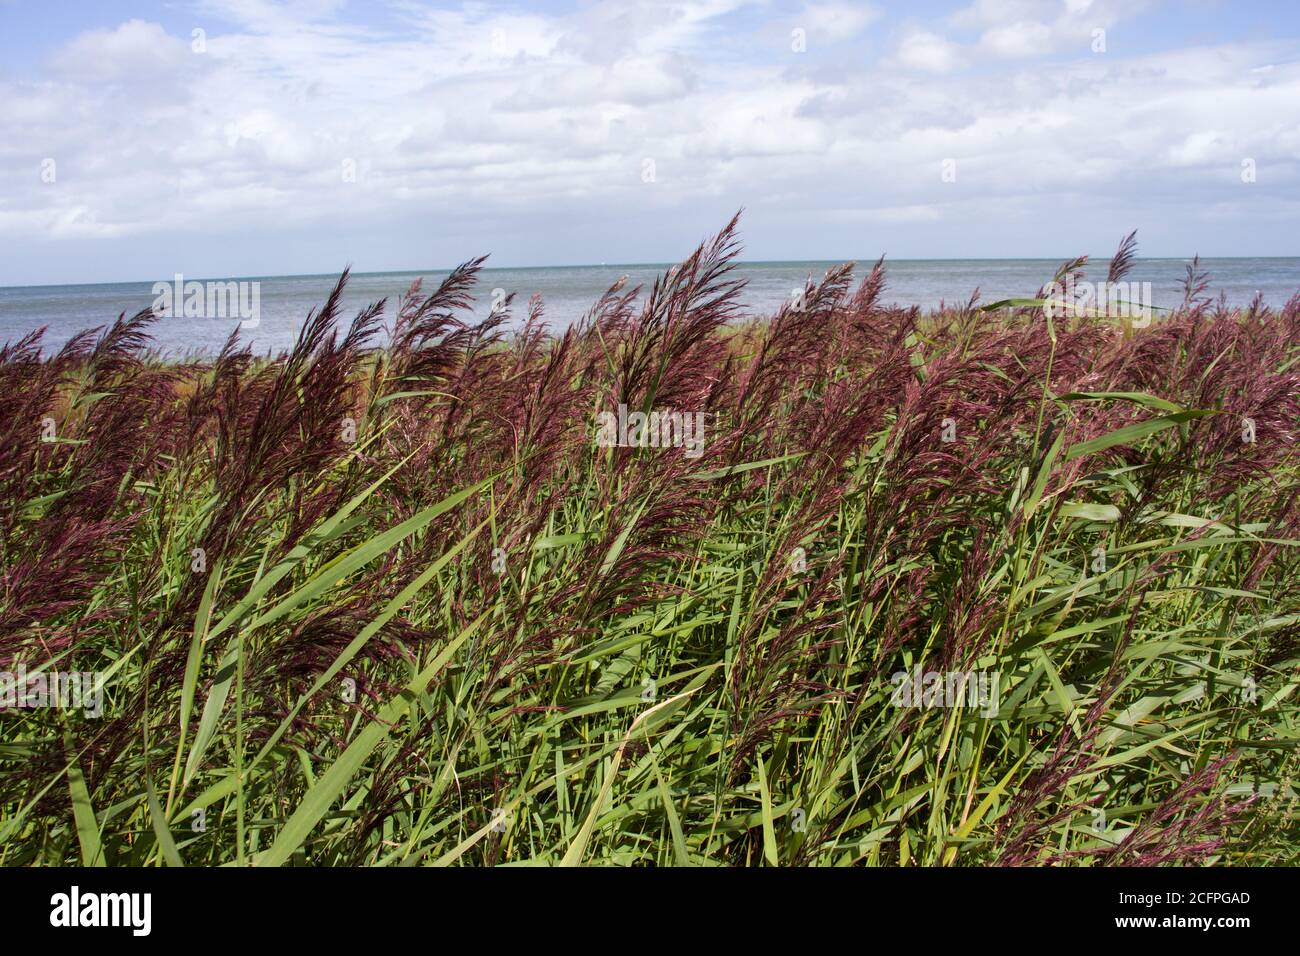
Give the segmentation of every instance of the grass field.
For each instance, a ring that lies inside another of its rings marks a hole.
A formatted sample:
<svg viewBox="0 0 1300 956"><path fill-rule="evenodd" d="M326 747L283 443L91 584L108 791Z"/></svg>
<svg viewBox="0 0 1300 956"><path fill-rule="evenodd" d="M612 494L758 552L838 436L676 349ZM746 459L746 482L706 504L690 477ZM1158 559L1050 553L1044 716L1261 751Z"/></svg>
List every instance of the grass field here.
<svg viewBox="0 0 1300 956"><path fill-rule="evenodd" d="M734 222L641 297L616 286L563 335L546 332L539 304L510 304L481 323L466 318L479 259L459 268L431 294L413 288L382 340L378 306L347 324L334 296L307 321L291 354L260 360L234 343L206 362L164 363L149 356L147 313L84 336L46 357L36 335L0 351L0 666L12 671L100 675L103 707L9 707L0 713L0 859L4 864L213 865L637 864L774 865L1296 864L1300 574L1300 296L1280 311L1216 306L1193 267L1184 305L1144 326L1099 314L1045 315L1039 299L923 313L884 306L886 271L833 270L772 317L742 322L729 267L738 250ZM1104 274L1119 283L1133 260L1127 241ZM655 446L636 427L635 413L658 412ZM1084 274L1078 259L1055 278Z"/></svg>

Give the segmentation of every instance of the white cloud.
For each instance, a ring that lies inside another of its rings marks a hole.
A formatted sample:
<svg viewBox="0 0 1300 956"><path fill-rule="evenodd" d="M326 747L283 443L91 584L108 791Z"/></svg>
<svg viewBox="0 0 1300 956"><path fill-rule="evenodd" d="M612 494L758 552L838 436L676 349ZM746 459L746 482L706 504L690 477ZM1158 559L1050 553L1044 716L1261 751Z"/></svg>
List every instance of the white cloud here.
<svg viewBox="0 0 1300 956"><path fill-rule="evenodd" d="M828 0L828 2L809 3L797 19L815 37L827 37L834 41L846 40L857 36L883 16L882 11L870 4L862 2L849 3L838 0Z"/></svg>
<svg viewBox="0 0 1300 956"><path fill-rule="evenodd" d="M898 46L895 56L896 62L905 68L937 73L950 72L963 66L963 56L959 47L938 34L923 30L912 30L904 35Z"/></svg>
<svg viewBox="0 0 1300 956"><path fill-rule="evenodd" d="M90 31L77 36L53 57L50 66L55 74L65 79L90 83L111 82L126 80L153 81L166 72L177 68L189 51L188 45L171 36L158 24L132 18L114 29Z"/></svg>
<svg viewBox="0 0 1300 956"><path fill-rule="evenodd" d="M996 27L983 33L980 39L980 45L984 50L997 56L1010 57L1024 57L1039 56L1051 51L1052 45L1053 33L1049 26L1037 22L1023 21L1001 27Z"/></svg>
<svg viewBox="0 0 1300 956"><path fill-rule="evenodd" d="M1014 59L1046 56L1057 52L1082 56L1090 54L1094 30L1108 30L1126 17L1130 18L1149 9L1153 0L1001 0L976 0L972 4L956 12L948 19L955 28L977 31L980 55Z"/></svg>
<svg viewBox="0 0 1300 956"><path fill-rule="evenodd" d="M994 244L986 223L1041 217L1044 204L1080 203L1069 229L1095 214L1108 235L1145 223L1135 210L1153 209L1152 220L1191 226L1197 206L1293 208L1300 185L1300 64L1295 43L1229 44L1128 57L1077 52L1083 27L1119 16L1108 3L977 0L946 24L882 23L872 8L817 2L804 9L810 40L826 30L884 51L810 44L807 54L788 49L788 13L732 0L597 2L564 14L505 12L482 5L437 9L405 1L387 26L344 19L350 8L325 0L288 7L259 0L211 0L206 54L192 53L189 38L140 19L71 37L28 77L0 76L0 240L107 239L221 251L297 230L332 238L341 262L355 255L356 234L392 232L394 246L433 234L471 255L482 245L455 241L458 229L480 228L545 262L564 255L548 223L597 223L636 242L648 223L693 237L742 204L756 217L803 225L788 234L818 241L824 222L918 230L940 220L951 233ZM1258 162L1259 184L1230 194L1244 156ZM945 157L957 160L957 183L942 183L938 170ZM41 181L43 158L57 160L57 181ZM655 182L642 182L646 158L656 161ZM777 16L771 33L755 16Z"/></svg>
<svg viewBox="0 0 1300 956"><path fill-rule="evenodd" d="M1182 141L1171 146L1167 154L1171 163L1178 166L1193 166L1216 162L1228 165L1240 157L1240 150L1233 148L1232 135L1216 130L1201 130L1185 136Z"/></svg>

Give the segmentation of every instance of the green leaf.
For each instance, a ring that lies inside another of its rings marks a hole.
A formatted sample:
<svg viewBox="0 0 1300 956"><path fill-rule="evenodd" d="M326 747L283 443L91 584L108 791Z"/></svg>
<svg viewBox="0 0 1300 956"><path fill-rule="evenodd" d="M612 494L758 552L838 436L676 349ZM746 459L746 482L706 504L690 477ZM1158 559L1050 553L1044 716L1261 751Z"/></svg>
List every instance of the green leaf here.
<svg viewBox="0 0 1300 956"><path fill-rule="evenodd" d="M316 825L339 797L348 783L369 756L387 737L418 696L424 693L428 685L455 653L478 629L491 611L486 611L471 623L407 684L406 688L386 704L329 768L307 792L268 850L259 855L256 861L260 866L280 866L301 848Z"/></svg>
<svg viewBox="0 0 1300 956"><path fill-rule="evenodd" d="M288 729L303 706L342 670L381 629L458 554L491 522L493 516L488 516L480 525L434 562L396 595L375 618L371 620L297 701L265 743L248 768L250 772L266 757Z"/></svg>
<svg viewBox="0 0 1300 956"><path fill-rule="evenodd" d="M300 605L323 594L356 571L390 550L393 546L427 526L431 521L455 507L490 484L498 476L494 475L427 508L397 525L357 546L343 556L322 568L308 580L251 623L250 630L275 622Z"/></svg>
<svg viewBox="0 0 1300 956"><path fill-rule="evenodd" d="M353 498L341 509L322 522L278 564L255 582L243 599L210 630L209 638L214 638L238 621L270 591L276 583L295 568L321 545L331 540L340 532L349 516L415 454L414 451L396 464L377 480Z"/></svg>
<svg viewBox="0 0 1300 956"><path fill-rule="evenodd" d="M169 828L167 821L159 804L155 790L151 781L146 780L146 786L149 810L152 824L159 847L168 866L177 867L184 866Z"/></svg>
<svg viewBox="0 0 1300 956"><path fill-rule="evenodd" d="M798 452L713 470L696 473L691 476L696 479L709 480L726 477L769 466L779 464L806 456L808 452Z"/></svg>
<svg viewBox="0 0 1300 956"><path fill-rule="evenodd" d="M615 753L602 785L581 828L570 845L560 865L568 867L580 865L598 818L611 791L619 769L625 749L642 724L655 714L679 703L700 689L696 685L673 697L651 707L635 719Z"/></svg>
<svg viewBox="0 0 1300 956"><path fill-rule="evenodd" d="M668 789L656 760L653 765L658 792L664 807L670 830L677 865L690 867L691 863L680 820Z"/></svg>
<svg viewBox="0 0 1300 956"><path fill-rule="evenodd" d="M1062 401L1095 400L1108 400L1112 399L1132 402L1160 411L1168 413L1181 413L1189 410L1178 404L1144 392L1105 391L1103 392L1072 392L1058 397Z"/></svg>
<svg viewBox="0 0 1300 956"><path fill-rule="evenodd" d="M1215 413L1211 411L1201 410L1189 410L1126 426L1096 438L1073 445L1067 450L1064 457L1066 461L1105 450L1115 446L1132 444L1152 435L1177 425Z"/></svg>
<svg viewBox="0 0 1300 956"><path fill-rule="evenodd" d="M65 732L64 741L69 763L66 770L77 838L80 846L82 865L86 867L101 867L106 865L98 824L86 783L73 748L70 734Z"/></svg>
<svg viewBox="0 0 1300 956"><path fill-rule="evenodd" d="M779 865L778 852L773 822L771 798L767 783L764 762L760 756L757 760L757 776L760 795L760 803L762 823L764 854L765 858L769 864L774 866Z"/></svg>
<svg viewBox="0 0 1300 956"><path fill-rule="evenodd" d="M1121 516L1120 510L1115 506L1106 504L1084 503L1068 503L1062 505L1059 512L1062 517L1076 517L1098 522L1117 522Z"/></svg>
<svg viewBox="0 0 1300 956"><path fill-rule="evenodd" d="M229 694L230 686L235 677L238 654L237 642L233 639L228 642L204 706L194 743L189 753L182 783L186 786L194 777L215 732Z"/></svg>

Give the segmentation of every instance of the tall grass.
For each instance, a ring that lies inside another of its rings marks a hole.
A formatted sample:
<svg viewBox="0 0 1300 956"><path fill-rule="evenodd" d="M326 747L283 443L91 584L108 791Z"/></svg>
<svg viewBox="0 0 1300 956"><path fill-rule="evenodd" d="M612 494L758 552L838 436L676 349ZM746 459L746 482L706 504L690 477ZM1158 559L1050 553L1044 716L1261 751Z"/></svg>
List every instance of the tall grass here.
<svg viewBox="0 0 1300 956"><path fill-rule="evenodd" d="M1105 316L1046 319L1033 302L921 312L884 305L884 264L856 283L848 266L809 282L802 299L759 321L744 321L730 268L738 249L734 222L643 294L615 286L571 329L550 335L536 300L512 334L511 303L478 323L468 317L479 259L456 270L430 294L413 286L380 349L382 303L339 328L341 282L287 355L260 361L234 339L213 359L166 365L148 357L148 313L81 336L45 357L37 333L0 351L0 665L107 673L103 718L64 708L0 712L0 859L7 864L477 864L926 865L1295 863L1300 504L1295 439L1300 420L1300 296L1280 311L1207 302L1204 277L1189 271L1186 303L1140 331ZM707 413L703 455L678 447L600 447L596 416L619 407ZM914 669L997 676L994 706L896 706L893 676ZM1107 276L1118 282L1132 261L1127 240Z"/></svg>

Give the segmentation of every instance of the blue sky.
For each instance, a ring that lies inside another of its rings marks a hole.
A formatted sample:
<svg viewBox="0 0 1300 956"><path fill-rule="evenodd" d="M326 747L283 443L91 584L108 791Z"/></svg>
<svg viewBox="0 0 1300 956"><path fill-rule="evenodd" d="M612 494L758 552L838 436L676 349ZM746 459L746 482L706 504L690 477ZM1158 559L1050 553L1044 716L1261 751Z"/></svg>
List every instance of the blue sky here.
<svg viewBox="0 0 1300 956"><path fill-rule="evenodd" d="M0 285L230 275L438 268L486 251L499 266L661 261L678 258L743 205L747 259L833 259L1105 255L1133 227L1147 256L1300 254L1300 4L1202 0L970 0L963 2L680 0L516 4L319 0L175 0L166 3L0 0Z"/></svg>

